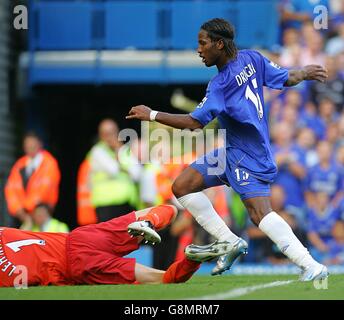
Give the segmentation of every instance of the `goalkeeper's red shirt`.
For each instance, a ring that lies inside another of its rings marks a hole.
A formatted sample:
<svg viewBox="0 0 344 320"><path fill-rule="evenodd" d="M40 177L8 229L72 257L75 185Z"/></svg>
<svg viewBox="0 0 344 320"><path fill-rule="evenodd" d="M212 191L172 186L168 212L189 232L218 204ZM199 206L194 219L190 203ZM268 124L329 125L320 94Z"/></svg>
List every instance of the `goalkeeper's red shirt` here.
<svg viewBox="0 0 344 320"><path fill-rule="evenodd" d="M63 285L68 284L66 278L67 267L66 256L66 242L67 234L61 233L52 233L42 232L38 233L9 228L0 227L0 287L11 287L24 281L27 275L27 285L47 285L51 284L58 285Z"/></svg>
<svg viewBox="0 0 344 320"><path fill-rule="evenodd" d="M99 284L123 284L135 282L135 258L124 257L139 247L137 238L129 235L126 227L137 219L134 211L130 213L106 222L79 227L68 234L58 233L32 232L9 228L0 227L0 286L16 286L17 283L25 280L25 269L27 273L27 284L31 286L36 285Z"/></svg>

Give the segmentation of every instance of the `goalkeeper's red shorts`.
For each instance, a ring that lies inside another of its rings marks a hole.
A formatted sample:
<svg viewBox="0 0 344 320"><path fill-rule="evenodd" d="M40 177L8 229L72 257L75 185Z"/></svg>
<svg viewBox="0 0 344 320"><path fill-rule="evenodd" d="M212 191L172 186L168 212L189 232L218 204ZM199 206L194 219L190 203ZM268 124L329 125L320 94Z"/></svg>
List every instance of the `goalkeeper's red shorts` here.
<svg viewBox="0 0 344 320"><path fill-rule="evenodd" d="M136 260L133 258L123 258L125 256L139 247L136 237L131 238L127 231L127 226L136 220L135 212L133 212L106 222L79 227L70 233L67 239L67 261L68 275L75 284L130 284L135 282L135 266Z"/></svg>

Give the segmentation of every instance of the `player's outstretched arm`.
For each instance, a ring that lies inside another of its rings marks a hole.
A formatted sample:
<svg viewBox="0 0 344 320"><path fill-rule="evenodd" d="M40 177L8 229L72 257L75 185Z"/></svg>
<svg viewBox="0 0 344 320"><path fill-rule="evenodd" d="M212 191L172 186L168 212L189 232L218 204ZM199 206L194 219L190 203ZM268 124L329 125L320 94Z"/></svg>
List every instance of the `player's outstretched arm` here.
<svg viewBox="0 0 344 320"><path fill-rule="evenodd" d="M290 70L288 80L283 85L287 87L294 86L305 80L316 80L324 83L328 76L327 71L326 69L319 65L308 65L303 68L299 70Z"/></svg>
<svg viewBox="0 0 344 320"><path fill-rule="evenodd" d="M126 119L137 119L143 121L150 121L154 120L160 123L179 129L189 129L193 130L204 127L203 125L188 114L172 114L158 111L160 112L155 111L148 107L143 105L142 105L132 107L129 113L126 117Z"/></svg>

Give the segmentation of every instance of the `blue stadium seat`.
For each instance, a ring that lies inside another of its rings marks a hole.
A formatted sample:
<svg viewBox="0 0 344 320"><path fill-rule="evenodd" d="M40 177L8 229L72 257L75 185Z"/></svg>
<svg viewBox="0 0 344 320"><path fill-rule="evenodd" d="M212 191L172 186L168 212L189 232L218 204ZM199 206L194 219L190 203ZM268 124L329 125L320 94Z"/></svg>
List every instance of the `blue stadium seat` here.
<svg viewBox="0 0 344 320"><path fill-rule="evenodd" d="M92 47L91 27L92 25L92 2L76 2L69 3L48 1L50 2L41 2L37 4L38 14L38 26L36 42L35 41L37 49L42 50L55 50L88 49Z"/></svg>
<svg viewBox="0 0 344 320"><path fill-rule="evenodd" d="M244 48L257 47L270 48L277 42L278 36L278 30L279 18L277 8L278 2L275 0L261 0L257 1L249 0L245 0L237 2L236 18L236 24L235 22L237 37L237 42L239 46Z"/></svg>
<svg viewBox="0 0 344 320"><path fill-rule="evenodd" d="M211 18L218 17L226 18L226 10L229 6L229 3L225 1L199 1L195 2L187 1L174 1L172 4L171 35L171 47L174 49L192 49L197 47L197 34L202 23Z"/></svg>
<svg viewBox="0 0 344 320"><path fill-rule="evenodd" d="M134 47L140 49L155 49L159 47L158 30L159 30L158 21L158 5L157 1L115 1L105 3L105 47L108 49L123 49L129 47Z"/></svg>

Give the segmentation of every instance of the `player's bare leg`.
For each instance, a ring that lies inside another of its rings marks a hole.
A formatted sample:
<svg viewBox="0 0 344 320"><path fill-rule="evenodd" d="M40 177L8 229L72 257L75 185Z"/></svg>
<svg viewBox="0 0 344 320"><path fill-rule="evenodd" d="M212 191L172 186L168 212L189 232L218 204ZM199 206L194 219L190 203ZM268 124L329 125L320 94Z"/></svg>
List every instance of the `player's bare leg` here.
<svg viewBox="0 0 344 320"><path fill-rule="evenodd" d="M181 174L177 177L172 186L172 190L174 194L177 199L188 194L202 191L206 188L203 177L198 171L193 168L190 166L183 170Z"/></svg>
<svg viewBox="0 0 344 320"><path fill-rule="evenodd" d="M201 262L195 261L190 260L185 257L184 259L175 262L165 271L160 270L152 268L136 263L135 266L135 273L136 281L141 284L157 284L180 283L185 282L191 278L194 273L199 269Z"/></svg>
<svg viewBox="0 0 344 320"><path fill-rule="evenodd" d="M195 169L189 166L179 175L172 186L172 191L178 200L193 216L198 223L218 241L208 246L191 246L187 247L186 252L193 253L195 257L199 255L212 253L218 250L224 253L219 259L212 273L213 275L221 273L229 269L235 260L242 254L247 254L247 243L232 232L214 209L213 205L205 194L201 192L206 186L202 174ZM219 244L224 246L219 249Z"/></svg>
<svg viewBox="0 0 344 320"><path fill-rule="evenodd" d="M147 267L136 263L135 268L135 273L136 279L139 283L144 284L155 284L162 283L166 284L171 283L180 283L185 282L192 277L192 276L199 268L202 262L207 261L214 258L214 253L208 255L204 254L201 258L197 258L193 259L187 255L182 259L172 263L166 271L162 271L157 269ZM221 253L219 251L216 256L219 257Z"/></svg>
<svg viewBox="0 0 344 320"><path fill-rule="evenodd" d="M137 281L141 284L157 284L162 283L162 281L165 271L160 270L148 267L141 264L136 263L135 266L135 275L136 281Z"/></svg>
<svg viewBox="0 0 344 320"><path fill-rule="evenodd" d="M238 238L235 234L232 233L228 227L215 210L209 199L204 193L200 192L206 188L202 174L193 168L189 166L178 176L172 186L172 190L174 194L183 207L187 209L193 216L198 223L216 239L220 241L228 241L231 243L237 242Z"/></svg>
<svg viewBox="0 0 344 320"><path fill-rule="evenodd" d="M314 260L311 256L308 251L297 238L290 227L285 220L272 210L269 197L253 197L255 198L250 198L243 201L247 209L253 223L261 229L278 247L288 258L302 269L302 272L300 278L301 281L308 281L326 278L328 275L327 268Z"/></svg>

